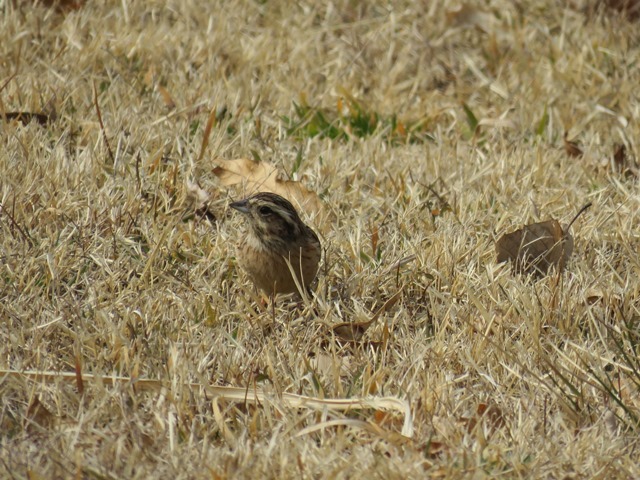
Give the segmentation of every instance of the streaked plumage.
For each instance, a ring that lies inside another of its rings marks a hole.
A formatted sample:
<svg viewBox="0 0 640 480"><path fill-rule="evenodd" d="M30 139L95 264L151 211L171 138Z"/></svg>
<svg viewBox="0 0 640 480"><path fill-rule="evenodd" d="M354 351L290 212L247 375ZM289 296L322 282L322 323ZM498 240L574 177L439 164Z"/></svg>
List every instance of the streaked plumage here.
<svg viewBox="0 0 640 480"><path fill-rule="evenodd" d="M271 193L262 192L240 201L230 203L231 207L245 214L249 224L249 229L237 245L237 259L239 264L258 288L269 294L298 292L296 285L287 262L289 262L302 288L308 288L316 276L321 255L321 246L317 234L302 221L292 204L281 196Z"/></svg>

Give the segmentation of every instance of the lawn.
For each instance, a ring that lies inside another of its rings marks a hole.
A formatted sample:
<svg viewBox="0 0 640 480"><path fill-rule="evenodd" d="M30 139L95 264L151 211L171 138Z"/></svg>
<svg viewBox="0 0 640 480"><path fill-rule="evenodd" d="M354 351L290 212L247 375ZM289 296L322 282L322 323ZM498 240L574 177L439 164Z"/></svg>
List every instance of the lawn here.
<svg viewBox="0 0 640 480"><path fill-rule="evenodd" d="M639 192L640 42L638 17L615 1L356 2L219 1L0 2L0 478L640 478L640 196ZM246 226L229 204L268 184L257 172L266 172L311 202L295 204L322 241L323 257L313 294L272 300L259 293L237 264L235 246ZM499 238L526 226L556 219L575 244L570 258L535 276L496 259ZM244 166L233 181L227 175L234 164ZM567 228L574 215L589 202L589 207Z"/></svg>

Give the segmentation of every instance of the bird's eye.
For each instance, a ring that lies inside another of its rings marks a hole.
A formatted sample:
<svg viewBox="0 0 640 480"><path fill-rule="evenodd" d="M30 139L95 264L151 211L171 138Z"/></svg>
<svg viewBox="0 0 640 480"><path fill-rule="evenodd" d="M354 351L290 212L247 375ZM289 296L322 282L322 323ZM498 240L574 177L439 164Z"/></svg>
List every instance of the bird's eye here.
<svg viewBox="0 0 640 480"><path fill-rule="evenodd" d="M260 206L258 210L260 214L264 216L270 215L274 212L273 211L270 207L266 206Z"/></svg>

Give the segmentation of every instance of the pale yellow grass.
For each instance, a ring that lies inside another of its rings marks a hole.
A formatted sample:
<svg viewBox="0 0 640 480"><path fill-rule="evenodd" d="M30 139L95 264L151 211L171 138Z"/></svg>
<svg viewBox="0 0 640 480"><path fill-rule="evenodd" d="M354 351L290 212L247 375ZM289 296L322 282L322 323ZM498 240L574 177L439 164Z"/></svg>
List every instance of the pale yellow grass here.
<svg viewBox="0 0 640 480"><path fill-rule="evenodd" d="M421 478L501 477L512 478L630 478L638 476L638 334L640 291L640 201L637 178L620 175L607 161L616 143L625 143L632 165L638 150L640 36L637 23L582 3L489 1L456 13L455 2L264 2L94 2L69 13L0 1L0 111L57 112L49 125L0 120L0 369L13 373L0 376L0 476L19 478ZM289 173L301 155L297 178L319 194L331 216L307 219L321 234L326 253L314 297L302 302L280 299L275 309L266 308L236 265L233 246L242 224L226 205L243 193L220 188L212 172L214 158L255 157L271 161ZM294 116L293 101L336 111L339 98L351 94L367 110L407 122L422 119L432 139L420 144L389 143L383 131L364 139L337 140L288 136L283 116ZM551 216L565 222L588 200L595 205L572 226L577 245L566 272L537 280L513 275L506 266L495 265L494 240L502 233ZM403 437L403 412L364 407L348 411L295 406L285 394L337 399L393 397L411 408L412 437ZM337 322L364 321L403 287L402 298L369 329L361 346L341 348L327 332ZM259 405L224 397L193 384L261 391ZM199 218L188 185L196 180L209 194L214 220ZM203 159L197 160L210 110L221 112ZM571 159L561 148L565 130L582 145L585 156ZM76 382L27 372L73 372L78 367L84 374L82 395ZM114 376L155 380L157 389L137 388L128 382L95 380ZM479 135L469 139L464 102L481 122ZM113 160L107 151L94 102L95 88ZM371 251L376 231L379 251Z"/></svg>

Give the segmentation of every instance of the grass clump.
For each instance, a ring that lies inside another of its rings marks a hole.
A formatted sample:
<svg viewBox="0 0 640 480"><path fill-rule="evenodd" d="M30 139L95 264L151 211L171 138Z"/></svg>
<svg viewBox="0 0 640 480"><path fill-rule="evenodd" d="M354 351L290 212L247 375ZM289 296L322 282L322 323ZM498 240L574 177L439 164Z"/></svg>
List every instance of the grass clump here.
<svg viewBox="0 0 640 480"><path fill-rule="evenodd" d="M392 144L405 143L419 143L432 139L425 127L428 122L426 120L414 121L406 123L399 121L396 115L385 117L374 111L368 111L352 97L344 101L340 98L334 111L317 107L312 107L305 103L293 103L295 117L284 116L283 121L286 128L287 134L299 139L318 137L339 140L361 139L377 134L385 141Z"/></svg>
<svg viewBox="0 0 640 480"><path fill-rule="evenodd" d="M638 168L640 47L633 15L575 2L408 2L251 2L230 0L221 7L203 2L0 2L0 455L0 478L398 478L503 476L509 478L639 478L638 330L640 297ZM319 233L324 254L313 295L266 304L238 268L235 247L243 226L227 205L245 195L249 182L234 177L235 158L251 173L270 164L270 185L298 190L316 209L301 215ZM561 274L552 266L541 276L520 275L496 261L495 243L503 234L553 218L562 226L589 201L594 205L570 226L575 246Z"/></svg>

